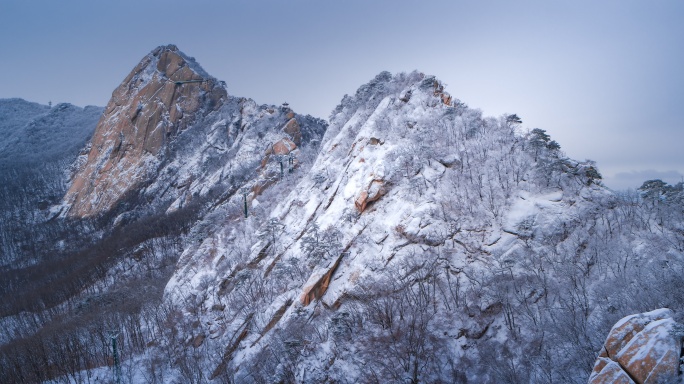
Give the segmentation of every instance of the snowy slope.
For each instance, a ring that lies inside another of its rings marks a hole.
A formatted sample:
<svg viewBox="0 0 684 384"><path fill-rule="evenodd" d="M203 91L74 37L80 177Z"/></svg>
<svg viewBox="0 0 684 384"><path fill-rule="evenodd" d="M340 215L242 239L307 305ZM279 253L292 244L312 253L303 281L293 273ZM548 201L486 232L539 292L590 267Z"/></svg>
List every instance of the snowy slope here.
<svg viewBox="0 0 684 384"><path fill-rule="evenodd" d="M0 144L0 163L34 163L48 161L54 161L62 157L74 156L85 144L92 134L96 124L102 112L102 108L90 106L81 108L65 103L56 105L52 108L18 99L2 99L0 103L0 133L4 137Z"/></svg>
<svg viewBox="0 0 684 384"><path fill-rule="evenodd" d="M565 158L554 145L539 146L534 136L518 130L519 122L507 116L489 119L446 94L438 80L419 73L392 75L383 72L351 97L346 96L334 112L318 156L308 175L285 197L257 222L229 224L181 257L183 267L177 270L166 288L166 298L191 312L186 316L199 319L190 334L206 337L205 353L223 356L210 377L250 382L270 379L311 383L343 378L352 382L374 373L391 381L401 381L405 374L419 381L455 377L477 381L496 381L513 374L520 380L538 381L555 369L559 378L566 370L580 372L577 381L586 380L594 356L583 367L575 355L550 361L543 357L561 350L597 349L600 339L572 344L559 343L568 327L545 328L549 322L580 316L580 322L589 320L590 306L582 316L574 312L575 295L587 295L592 279L603 276L590 243L612 231L601 223L617 204L617 197L599 185L600 177L591 162L582 163ZM511 366L499 369L474 364L463 369L462 364L489 358L509 358ZM544 346L535 354L499 355L500 351L521 351L536 344ZM405 365L394 366L391 361L405 359ZM618 235L611 240L619 243L626 240Z"/></svg>
<svg viewBox="0 0 684 384"><path fill-rule="evenodd" d="M52 248L44 242L54 243L54 239L45 239L41 230L37 228L36 224L45 220L47 208L59 200L66 190L69 168L91 136L102 112L102 108L90 106L81 108L68 104L59 104L52 108L18 99L0 100L0 187L0 265L31 263L35 256L35 249Z"/></svg>
<svg viewBox="0 0 684 384"><path fill-rule="evenodd" d="M0 99L0 125L1 133L4 138L8 138L15 135L17 131L22 129L30 120L48 111L50 107L30 102L17 98L12 99ZM7 141L3 140L0 144L0 149L4 149L7 145Z"/></svg>

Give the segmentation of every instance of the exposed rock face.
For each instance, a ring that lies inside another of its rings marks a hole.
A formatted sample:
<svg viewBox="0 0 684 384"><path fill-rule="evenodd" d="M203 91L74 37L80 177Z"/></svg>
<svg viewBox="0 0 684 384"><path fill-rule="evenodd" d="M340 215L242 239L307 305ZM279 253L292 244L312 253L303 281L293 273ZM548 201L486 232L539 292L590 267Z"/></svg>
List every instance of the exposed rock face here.
<svg viewBox="0 0 684 384"><path fill-rule="evenodd" d="M681 347L681 340L673 335L671 331L676 323L672 318L672 311L668 309L660 309L654 311L629 316L622 319L613 327L595 364L589 383L637 383L641 384L652 383L664 383L673 382L679 373L679 362Z"/></svg>
<svg viewBox="0 0 684 384"><path fill-rule="evenodd" d="M450 94L445 91L444 92L444 87L442 83L436 80L435 79L433 84L434 88L434 95L440 97L441 100L444 105L451 106L452 104L452 98Z"/></svg>
<svg viewBox="0 0 684 384"><path fill-rule="evenodd" d="M280 172L289 172L296 164L294 158L296 155L297 145L291 140L286 137L277 141L266 150L264 158L261 161L260 169L261 171L252 189L255 196L262 194L265 189L276 183L280 176ZM270 162L275 154L277 162ZM293 156L292 159L284 157L288 155ZM293 118L289 121L295 121ZM301 142L301 134L300 136L300 144Z"/></svg>
<svg viewBox="0 0 684 384"><path fill-rule="evenodd" d="M368 187L361 191L355 200L355 205L356 209L360 212L364 212L368 204L376 201L380 199L386 192L385 185L385 181L380 179L373 179L368 186Z"/></svg>
<svg viewBox="0 0 684 384"><path fill-rule="evenodd" d="M76 174L64 200L71 205L69 216L87 217L109 210L127 193L154 175L158 163L163 157L166 146L201 113L207 113L217 108L221 100L227 97L226 91L191 58L187 57L174 46L170 45L156 48L139 63L114 92L96 129L86 163Z"/></svg>
<svg viewBox="0 0 684 384"><path fill-rule="evenodd" d="M304 287L301 297L301 302L304 306L308 306L314 300L322 298L329 286L332 277L339 265L344 255L340 254L336 260L329 268L322 270L322 276L319 277L315 275L310 278L310 282L313 279L313 283Z"/></svg>
<svg viewBox="0 0 684 384"><path fill-rule="evenodd" d="M588 185L579 175L561 172L550 173L559 186L545 187L525 140L502 118L486 118L446 96L438 80L418 73L393 75L382 73L351 97L345 97L331 117L332 125L321 142L323 126L288 110L231 97L211 113L201 114L169 142L147 152L158 174L135 190L138 196L115 209L124 224L128 207L142 202L158 212L186 212L202 203L202 219L189 221L190 230L179 241L179 259L165 290L165 302L177 309L181 338L168 338L157 343L176 359L177 346L201 349L220 358L205 361L198 369L220 382L361 382L372 374L387 382L405 382L407 370L396 361L426 361L426 371L415 373L412 382L552 382L588 379L581 348L564 346L571 324L544 340L525 338L546 332L539 324L555 324L569 312L556 312L556 304L576 293L570 286L554 282L553 293L540 292L540 277L554 279L577 270L562 259L545 260L560 249L568 249L573 260L590 254L577 248L599 224L589 224L610 196L597 185ZM596 366L603 382L635 382L636 374L621 367L652 368L667 342L649 343L648 328L652 326L658 338L667 328L657 316L635 318L633 328L620 326ZM282 164L301 155L299 171L285 174ZM602 277L596 269L578 272L591 281ZM497 359L516 372L488 368ZM544 322L524 318L531 307ZM129 252L144 261L144 246ZM286 364L296 371L273 377ZM657 356L648 363L642 349ZM133 206L131 216L145 213ZM535 276L548 266L552 273ZM637 344L635 352L622 352ZM185 111L177 120L185 122Z"/></svg>
<svg viewBox="0 0 684 384"><path fill-rule="evenodd" d="M277 142L270 148L270 152L271 152L276 155L286 155L293 151L293 150L297 148L296 144L287 138L284 138Z"/></svg>
<svg viewBox="0 0 684 384"><path fill-rule="evenodd" d="M590 379L590 383L615 384L634 384L634 382L625 371L621 368L619 364L606 357L599 357L594 368L594 372L601 372Z"/></svg>
<svg viewBox="0 0 684 384"><path fill-rule="evenodd" d="M286 124L283 128L283 131L288 134L297 145L301 145L302 135L301 130L299 124L295 118L291 118Z"/></svg>

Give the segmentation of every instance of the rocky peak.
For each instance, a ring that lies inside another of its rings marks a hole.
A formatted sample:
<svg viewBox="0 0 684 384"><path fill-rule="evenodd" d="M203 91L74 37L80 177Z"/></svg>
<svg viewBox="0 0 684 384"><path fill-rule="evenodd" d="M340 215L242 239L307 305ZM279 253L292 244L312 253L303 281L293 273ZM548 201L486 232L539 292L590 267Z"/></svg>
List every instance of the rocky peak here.
<svg viewBox="0 0 684 384"><path fill-rule="evenodd" d="M216 110L227 97L227 93L217 80L206 73L193 58L186 56L175 45L159 46L144 57L114 92L96 128L86 160L74 176L64 201L70 205L68 216L87 217L109 210L128 192L151 178L156 172L157 166L164 156L164 151L174 138L199 116Z"/></svg>

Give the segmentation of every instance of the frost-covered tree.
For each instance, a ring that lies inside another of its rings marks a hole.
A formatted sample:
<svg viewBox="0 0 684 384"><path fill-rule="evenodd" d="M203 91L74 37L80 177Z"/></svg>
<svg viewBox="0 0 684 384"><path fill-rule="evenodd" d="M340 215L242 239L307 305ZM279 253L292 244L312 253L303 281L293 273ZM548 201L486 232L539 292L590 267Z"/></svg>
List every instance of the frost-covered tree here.
<svg viewBox="0 0 684 384"><path fill-rule="evenodd" d="M300 249L313 263L325 258L337 256L340 251L341 247L340 239L341 235L338 230L330 226L322 230L320 228L316 223L312 223L308 228L306 234L301 238Z"/></svg>
<svg viewBox="0 0 684 384"><path fill-rule="evenodd" d="M284 229L284 224L281 223L279 219L275 218L270 218L260 229L258 233L259 240L260 239L268 244L273 246L273 249L277 249L278 239Z"/></svg>

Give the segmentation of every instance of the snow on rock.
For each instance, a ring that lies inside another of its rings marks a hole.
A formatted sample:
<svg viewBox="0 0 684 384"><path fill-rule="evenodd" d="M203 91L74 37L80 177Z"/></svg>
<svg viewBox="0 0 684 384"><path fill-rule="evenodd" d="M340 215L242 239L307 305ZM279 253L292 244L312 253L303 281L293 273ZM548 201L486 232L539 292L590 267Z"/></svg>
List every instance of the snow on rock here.
<svg viewBox="0 0 684 384"><path fill-rule="evenodd" d="M216 109L220 102L227 97L225 90L214 78L208 76L194 60L184 55L173 45L157 47L139 63L114 92L95 131L87 161L75 176L64 200L71 205L68 216L87 217L109 210L129 191L153 177L169 143L195 119L197 114L204 114Z"/></svg>
<svg viewBox="0 0 684 384"><path fill-rule="evenodd" d="M650 312L628 316L620 320L611 330L607 338L596 362L589 383L633 382L632 378L638 384L671 382L679 373L679 361L682 345L682 339L673 333L673 328L677 323L672 319L673 313L670 309L659 309ZM624 377L631 378L629 382L625 381Z"/></svg>
<svg viewBox="0 0 684 384"><path fill-rule="evenodd" d="M249 200L262 193L281 178L280 161L287 172L298 168L304 145L307 152L316 147L308 144L319 142L327 124L321 120L297 114L288 108L260 105L252 100L228 95L221 82L210 76L191 58L184 54L173 45L159 47L146 56L114 92L94 135L87 159L79 167L63 200L70 208L67 215L85 217L103 214L113 209L127 209L126 200L141 198L170 213L217 194L220 204L240 205L242 198L235 193L242 187L253 190Z"/></svg>
<svg viewBox="0 0 684 384"><path fill-rule="evenodd" d="M597 369L601 373L590 378L590 383L595 384L636 384L620 366L619 364L607 358L599 358L596 363L595 370Z"/></svg>
<svg viewBox="0 0 684 384"><path fill-rule="evenodd" d="M355 206L359 212L364 212L368 204L376 201L382 197L386 192L385 185L385 181L381 179L374 179L370 181L370 184L363 188L360 192L355 200Z"/></svg>
<svg viewBox="0 0 684 384"><path fill-rule="evenodd" d="M628 316L617 322L611 330L604 344L606 353L610 356L615 356L640 332L644 329L646 325L657 320L667 319L672 317L672 311L666 308L662 308L650 312Z"/></svg>
<svg viewBox="0 0 684 384"><path fill-rule="evenodd" d="M287 138L284 138L274 144L271 148L273 154L278 155L287 155L297 147L295 143ZM266 153L270 155L270 151Z"/></svg>
<svg viewBox="0 0 684 384"><path fill-rule="evenodd" d="M498 119L483 119L480 114L454 102L435 78L416 73L394 75L382 73L351 97L346 96L331 116L331 124L323 138L318 155L309 172L287 193L278 195L276 202L260 197L260 207L273 207L255 234L269 233L278 224L269 241L253 239L247 258L216 274L219 288L203 287L183 270L178 270L167 289L167 295L182 280L190 291L208 290L206 295L224 303L240 302L248 287L263 287L269 294L251 297L247 309L238 312L226 305L224 317L237 316L230 330L223 332L226 345L232 345L221 364L221 373L233 368L236 379L244 375L285 338L287 343L299 329L302 316L319 329L328 327L320 306L339 315L356 310L358 303L376 300L368 286L419 274L427 265L439 265L439 271L449 271L450 279L465 281L464 272L479 274L483 264L493 263L495 257L508 257L513 266L523 258L524 242L534 235L572 230L577 224L566 211L577 213L588 205L566 201L566 195L577 198L578 191L544 188L522 181L532 171L526 168L515 183L512 169L501 169L501 164L529 161L512 128ZM458 322L459 315L441 313L444 308L435 303L435 318L447 329L462 329L463 343L484 342L490 338L505 339L501 330L503 304L494 299L481 303L476 312ZM254 196L262 193L262 188L280 184L279 163L272 158L298 152L296 132L290 119L280 131L288 136L268 136L271 146L261 147L260 175L252 190ZM319 368L333 373L354 361L352 353L340 355L337 361ZM308 359L306 366L316 366L314 360L325 361L327 347L322 343ZM205 251L187 254L197 268L191 273L198 274L211 264L197 267ZM254 329L244 334L243 318L254 314ZM293 298L276 305L270 295ZM592 197L603 193L599 187L585 193ZM512 147L495 147L500 142L512 143ZM226 234L218 233L211 238L219 239ZM350 351L357 347L354 341L348 347ZM536 229L540 222L547 228Z"/></svg>

